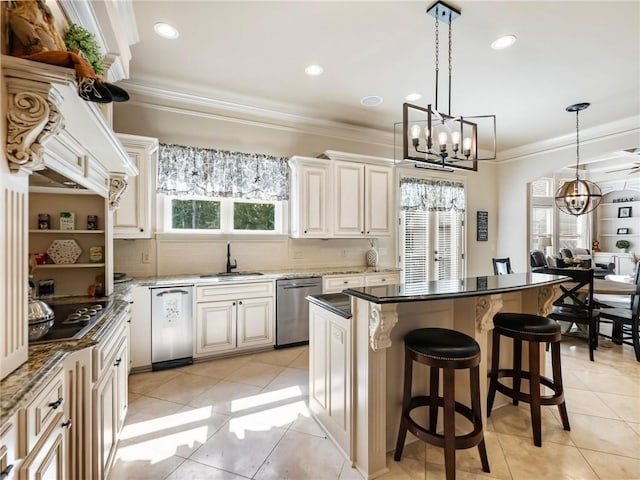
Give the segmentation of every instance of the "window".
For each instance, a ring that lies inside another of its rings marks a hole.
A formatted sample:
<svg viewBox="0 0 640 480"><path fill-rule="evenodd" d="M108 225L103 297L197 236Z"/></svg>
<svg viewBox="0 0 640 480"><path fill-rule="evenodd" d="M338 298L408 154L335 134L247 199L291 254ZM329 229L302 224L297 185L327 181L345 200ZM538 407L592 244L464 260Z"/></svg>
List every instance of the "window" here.
<svg viewBox="0 0 640 480"><path fill-rule="evenodd" d="M220 201L171 199L171 223L172 229L216 230L220 229Z"/></svg>
<svg viewBox="0 0 640 480"><path fill-rule="evenodd" d="M233 230L248 230L273 231L275 227L275 205L272 203L246 203L234 202L233 209Z"/></svg>

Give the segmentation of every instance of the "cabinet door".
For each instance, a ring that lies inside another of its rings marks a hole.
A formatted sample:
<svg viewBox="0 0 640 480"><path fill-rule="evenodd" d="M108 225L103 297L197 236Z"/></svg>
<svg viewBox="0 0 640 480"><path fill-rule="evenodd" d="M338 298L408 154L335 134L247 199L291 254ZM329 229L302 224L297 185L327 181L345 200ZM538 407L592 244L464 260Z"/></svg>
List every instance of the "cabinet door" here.
<svg viewBox="0 0 640 480"><path fill-rule="evenodd" d="M28 454L20 468L18 479L22 480L67 480L66 460L66 433L67 429L63 426L63 421L64 414L61 412L57 414L55 422L29 454Z"/></svg>
<svg viewBox="0 0 640 480"><path fill-rule="evenodd" d="M100 480L106 479L116 451L117 443L117 423L118 415L116 411L117 399L116 370L112 367L104 370L103 374L93 390L93 479Z"/></svg>
<svg viewBox="0 0 640 480"><path fill-rule="evenodd" d="M16 468L18 461L18 420L17 415L15 415L7 421L6 420L0 429L0 478L5 479L15 478Z"/></svg>
<svg viewBox="0 0 640 480"><path fill-rule="evenodd" d="M115 374L116 396L115 394L116 402L115 410L116 412L116 433L118 436L123 426L128 408L128 365L129 361L128 348L128 343L126 339L124 339L117 354L116 355L114 363Z"/></svg>
<svg viewBox="0 0 640 480"><path fill-rule="evenodd" d="M334 185L335 189L334 202L334 236L353 237L361 237L365 235L364 224L364 174L365 164L358 163L334 161Z"/></svg>
<svg viewBox="0 0 640 480"><path fill-rule="evenodd" d="M131 368L149 367L151 364L151 302L150 289L147 287L135 287L132 296L133 302L131 312Z"/></svg>
<svg viewBox="0 0 640 480"><path fill-rule="evenodd" d="M238 300L237 311L237 347L243 347L274 344L274 303L272 297L244 299Z"/></svg>
<svg viewBox="0 0 640 480"><path fill-rule="evenodd" d="M372 165L365 165L365 204L364 208L365 214L365 235L373 237L387 236L391 235L391 230L393 222L393 203L392 199L393 195L393 186L392 169L388 167Z"/></svg>
<svg viewBox="0 0 640 480"><path fill-rule="evenodd" d="M327 349L327 335L328 323L325 317L324 309L310 303L310 310L309 319L310 323L309 334L309 406L313 413L317 415L326 410L328 406L327 389L327 367L326 363Z"/></svg>
<svg viewBox="0 0 640 480"><path fill-rule="evenodd" d="M236 300L227 300L229 301L197 303L195 349L194 356L199 356L232 350L236 347Z"/></svg>

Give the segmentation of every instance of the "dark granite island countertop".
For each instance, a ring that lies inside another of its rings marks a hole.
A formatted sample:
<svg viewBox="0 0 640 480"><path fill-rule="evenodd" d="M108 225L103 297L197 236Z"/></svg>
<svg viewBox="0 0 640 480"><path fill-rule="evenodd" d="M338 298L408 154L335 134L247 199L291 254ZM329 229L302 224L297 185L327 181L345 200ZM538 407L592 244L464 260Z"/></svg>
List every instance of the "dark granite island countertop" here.
<svg viewBox="0 0 640 480"><path fill-rule="evenodd" d="M518 273L514 274L477 277L472 277L456 280L443 280L405 284L396 284L367 287L352 288L344 290L344 294L363 299L378 304L439 300L499 294L537 287L561 283L568 280L568 277L563 276L533 273Z"/></svg>
<svg viewBox="0 0 640 480"><path fill-rule="evenodd" d="M342 293L329 293L331 294L312 295L305 297L309 302L324 308L344 318L348 319L352 317L351 310L350 297Z"/></svg>

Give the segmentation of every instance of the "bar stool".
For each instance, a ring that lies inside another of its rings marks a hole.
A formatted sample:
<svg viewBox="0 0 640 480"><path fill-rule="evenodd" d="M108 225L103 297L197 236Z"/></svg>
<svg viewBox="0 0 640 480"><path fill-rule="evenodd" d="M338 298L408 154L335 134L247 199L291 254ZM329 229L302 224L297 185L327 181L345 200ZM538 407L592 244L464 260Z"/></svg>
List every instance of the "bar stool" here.
<svg viewBox="0 0 640 480"><path fill-rule="evenodd" d="M564 430L570 431L570 426L564 398L561 369L560 352L561 333L560 324L550 319L537 315L518 313L498 313L493 317L494 327L493 333L492 362L488 398L487 416L490 416L497 391L511 398L514 406L522 401L530 404L531 418L534 444L540 447L542 443L541 438L541 405L557 405L559 410ZM513 369L499 369L500 339L502 335L513 339ZM551 343L553 379L540 375L540 343ZM529 371L522 370L521 360L522 354L522 341L529 341ZM529 379L529 394L521 391L521 378ZM553 395L541 396L541 384L553 390ZM505 377L513 379L513 389L505 385L498 380Z"/></svg>
<svg viewBox="0 0 640 480"><path fill-rule="evenodd" d="M401 458L407 431L409 431L422 441L440 447L444 447L446 480L455 480L455 450L471 448L477 444L484 472L490 472L484 440L481 412L479 369L480 357L480 347L474 339L460 332L438 328L424 328L411 331L405 337L405 352L404 385L401 419L394 458L398 462ZM411 397L413 361L430 366L430 395ZM470 389L472 408L455 401L454 374L457 369L470 369ZM455 436L455 412L472 421L473 431L464 435ZM411 418L411 410L427 405L429 409L429 425L426 429ZM438 412L439 406L444 408L444 434L436 434ZM439 369L443 369L443 397L438 396L439 390Z"/></svg>

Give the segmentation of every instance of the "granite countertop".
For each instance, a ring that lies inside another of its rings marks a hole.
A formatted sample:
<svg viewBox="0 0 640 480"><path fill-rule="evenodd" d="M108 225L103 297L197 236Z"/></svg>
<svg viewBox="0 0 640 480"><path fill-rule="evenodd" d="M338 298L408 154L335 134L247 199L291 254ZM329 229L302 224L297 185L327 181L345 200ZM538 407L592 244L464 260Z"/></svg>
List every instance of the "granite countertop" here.
<svg viewBox="0 0 640 480"><path fill-rule="evenodd" d="M479 296L503 293L522 290L529 288L560 283L571 280L568 276L533 273L517 273L513 274L476 277L471 277L458 280L445 280L405 284L393 284L389 285L355 288L349 288L342 292L348 295L379 304L424 301Z"/></svg>
<svg viewBox="0 0 640 480"><path fill-rule="evenodd" d="M101 342L104 337L109 334L116 318L124 311L128 304L121 294L117 293L109 297L63 297L54 299L50 303L81 303L95 301L113 301L114 305L95 326L81 338L76 340L55 341L39 344L29 345L28 360L13 372L0 382L0 425L32 399L32 394L36 392L50 380L62 367L62 363L65 357L72 352L93 346Z"/></svg>
<svg viewBox="0 0 640 480"><path fill-rule="evenodd" d="M332 294L310 295L305 297L308 301L342 317L348 319L352 318L351 305L351 301L349 296L342 293L330 293Z"/></svg>
<svg viewBox="0 0 640 480"><path fill-rule="evenodd" d="M394 267L331 267L323 268L269 271L262 271L261 274L251 275L223 276L217 277L216 274L201 274L206 276L202 276L199 274L190 274L163 276L143 277L133 277L132 283L139 286L166 285L183 283L196 284L227 283L232 282L239 283L254 282L258 281L302 278L311 277L320 277L328 275L350 275L391 272L399 272L401 269Z"/></svg>

